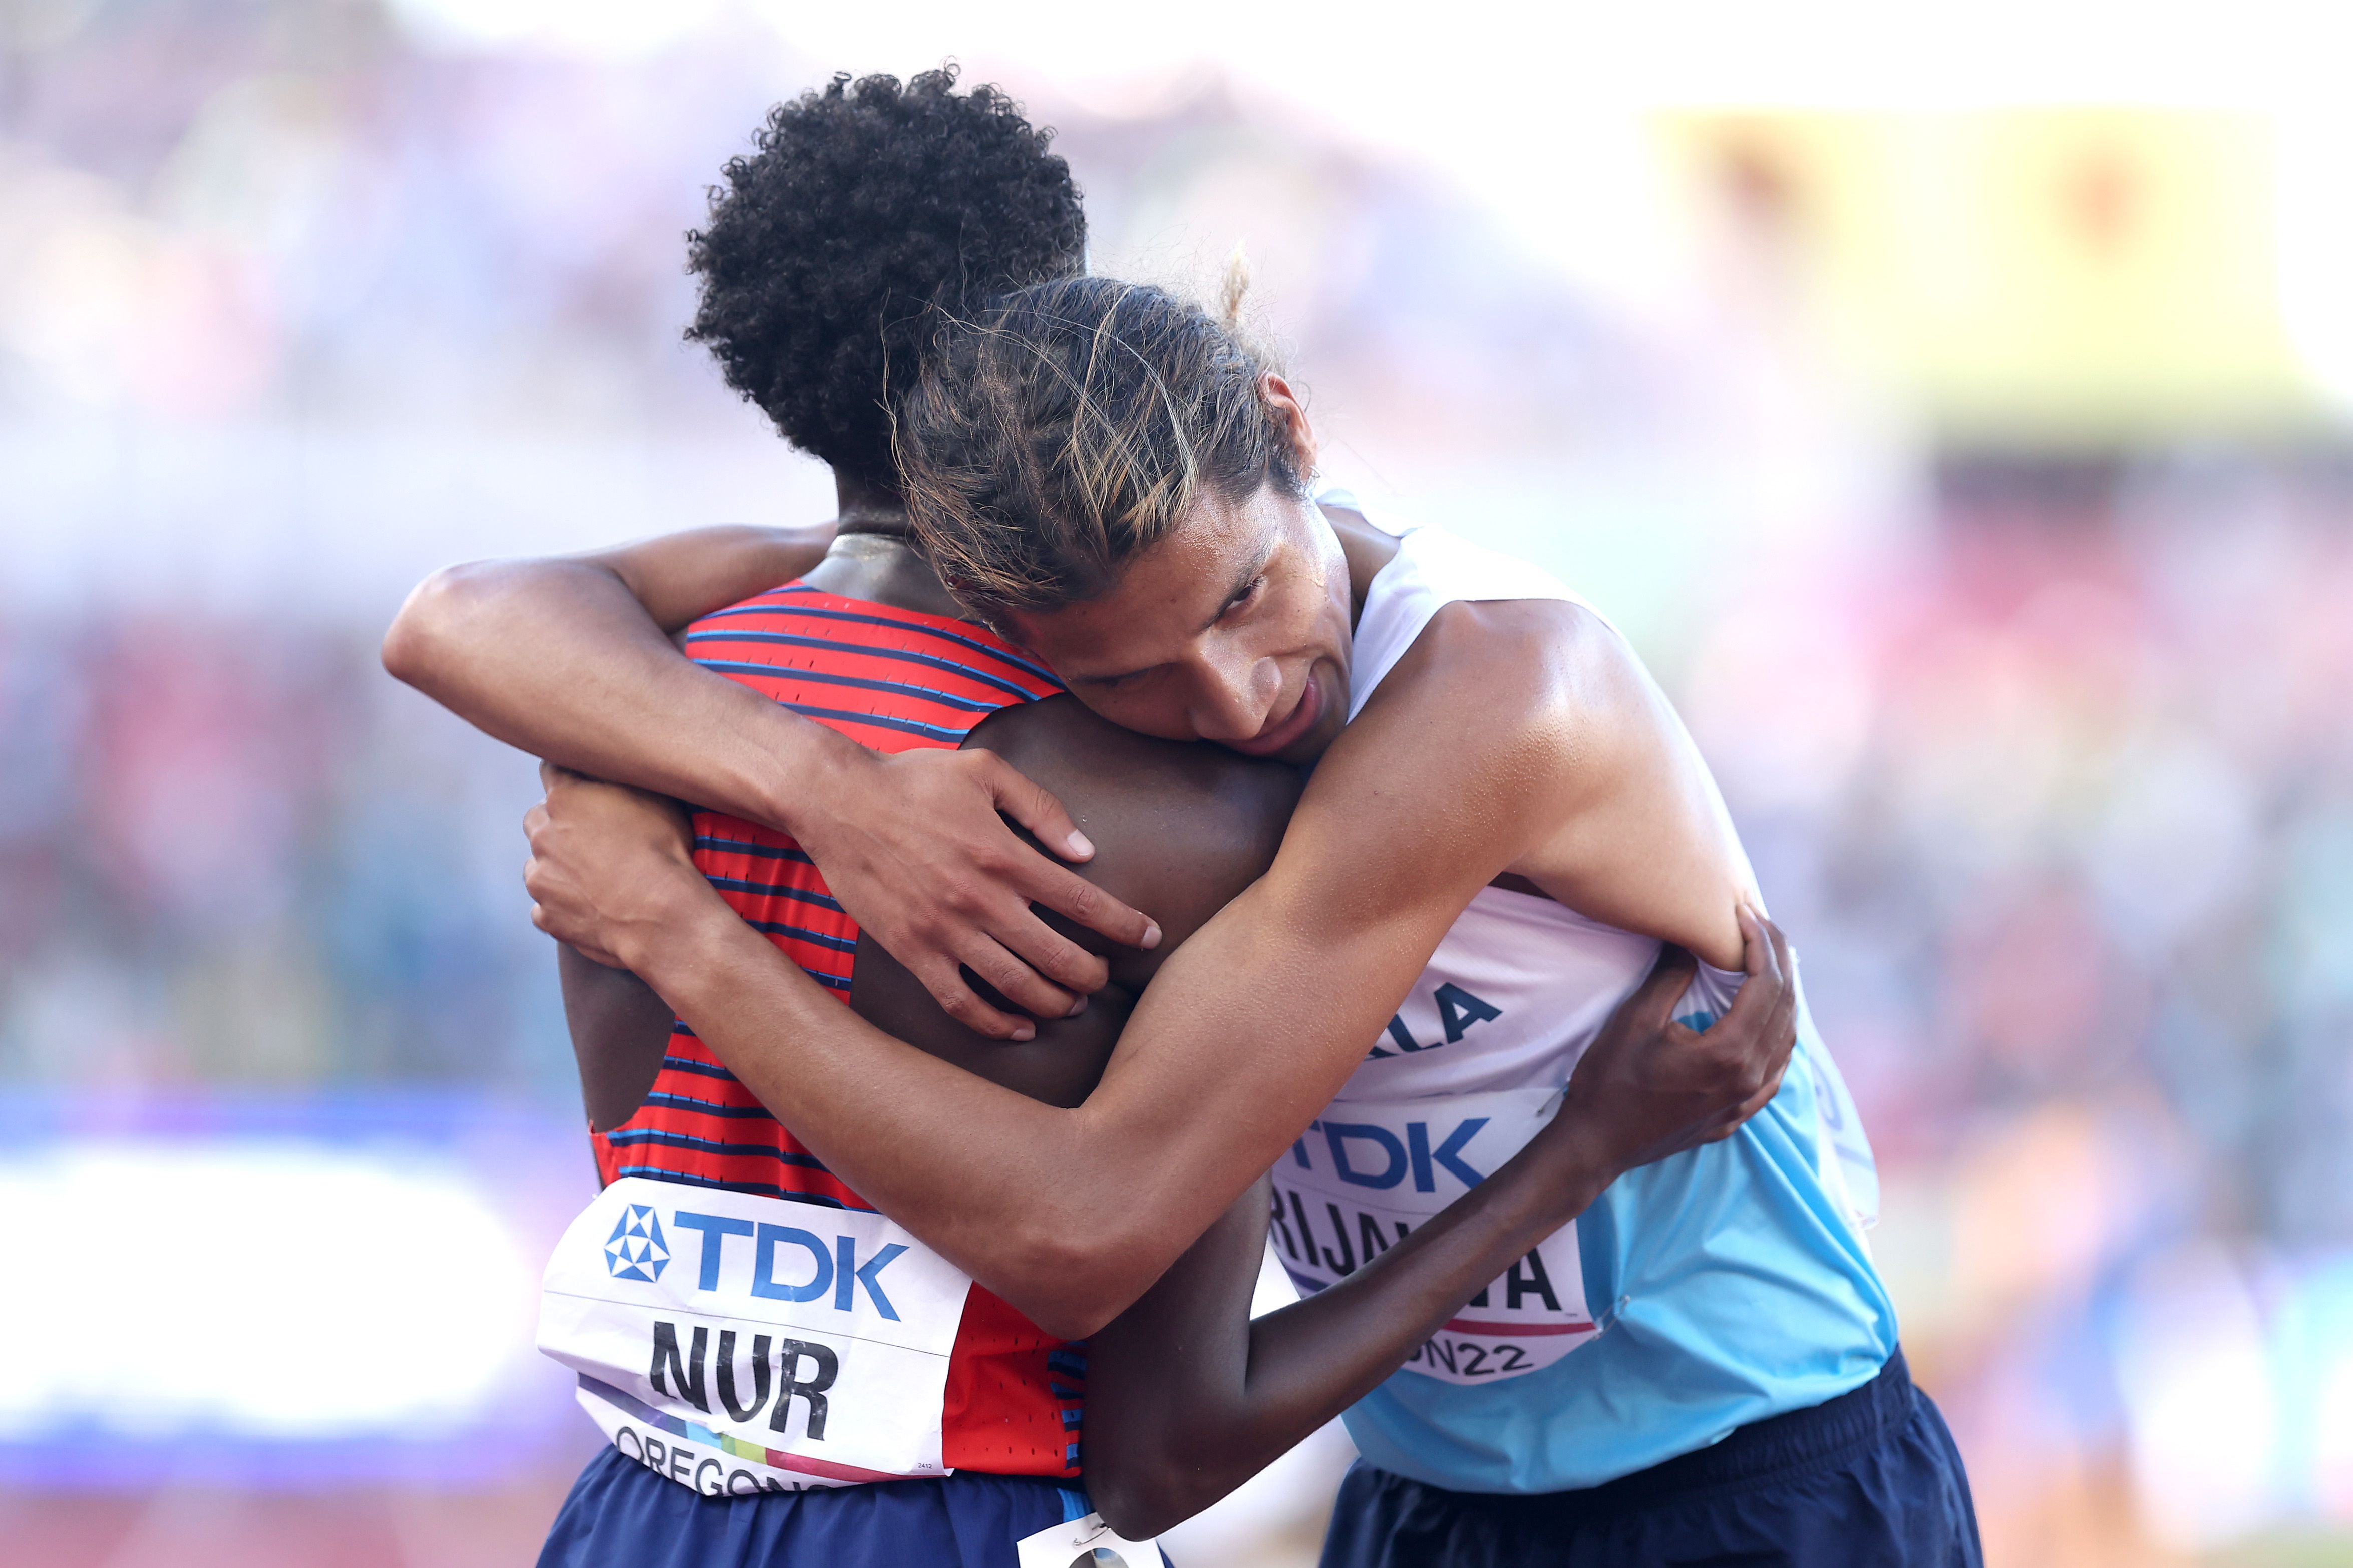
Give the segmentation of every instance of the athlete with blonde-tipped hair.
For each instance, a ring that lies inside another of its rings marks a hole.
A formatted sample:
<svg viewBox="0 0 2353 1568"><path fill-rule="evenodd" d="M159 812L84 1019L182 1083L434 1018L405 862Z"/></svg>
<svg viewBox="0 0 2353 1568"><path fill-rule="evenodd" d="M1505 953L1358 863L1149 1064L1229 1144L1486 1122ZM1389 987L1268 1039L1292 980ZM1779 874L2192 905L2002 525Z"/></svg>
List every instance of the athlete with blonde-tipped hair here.
<svg viewBox="0 0 2353 1568"><path fill-rule="evenodd" d="M1269 1184L1250 1185L1140 1300L1081 1347L1043 1331L834 1173L639 980L566 948L563 977L604 1192L572 1226L549 1266L541 1343L578 1374L581 1403L611 1439L565 1502L542 1563L854 1567L927 1562L1004 1568L1127 1550L1131 1568L1155 1558L1135 1543L1234 1487L1458 1322L1468 1303L1543 1274L1542 1244L1623 1169L1730 1130L1767 1094L1794 1038L1791 985L1774 935L1757 933L1736 1016L1697 1042L1667 1016L1690 965L1662 964L1589 1050L1544 1131L1498 1165L1475 1141L1437 1139L1430 1169L1451 1185L1480 1160L1479 1189L1426 1222L1349 1238L1348 1279L1257 1324L1247 1315L1271 1217ZM741 808L665 819L740 931L857 1014L937 1059L1053 1106L1078 1104L1094 1085L1136 995L1188 934L1266 868L1301 784L1293 768L1121 731L1070 700L1029 656L967 616L911 544L889 457L888 369L933 310L963 312L1008 282L1073 270L1084 229L1066 169L1003 96L938 74L836 83L776 110L693 243L704 293L695 332L794 441L833 462L844 514L821 558L797 541L719 535L753 574L741 592L675 570L712 540L663 542L568 567L702 595L683 641L742 711L793 712L893 769L1045 781L1093 837L1082 890L1153 908L1164 932L1153 950L1083 954L1109 978L1080 1015L1060 1007L1016 1047L962 1026L852 914L797 839ZM550 772L565 820L540 827L550 843L637 797ZM414 616L386 644L396 671L420 676Z"/></svg>

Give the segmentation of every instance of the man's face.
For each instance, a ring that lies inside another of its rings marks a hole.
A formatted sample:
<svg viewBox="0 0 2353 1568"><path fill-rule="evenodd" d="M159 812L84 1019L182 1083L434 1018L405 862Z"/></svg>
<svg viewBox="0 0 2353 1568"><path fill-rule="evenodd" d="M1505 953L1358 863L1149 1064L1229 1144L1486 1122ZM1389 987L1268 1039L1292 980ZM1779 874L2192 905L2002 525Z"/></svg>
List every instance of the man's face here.
<svg viewBox="0 0 2353 1568"><path fill-rule="evenodd" d="M1133 561L1109 594L1050 612L1014 613L1010 630L1046 659L1084 705L1127 730L1170 739L1212 741L1247 754L1303 764L1320 755L1345 723L1351 646L1350 580L1338 541L1313 502L1269 484L1240 502L1206 493L1169 533Z"/></svg>

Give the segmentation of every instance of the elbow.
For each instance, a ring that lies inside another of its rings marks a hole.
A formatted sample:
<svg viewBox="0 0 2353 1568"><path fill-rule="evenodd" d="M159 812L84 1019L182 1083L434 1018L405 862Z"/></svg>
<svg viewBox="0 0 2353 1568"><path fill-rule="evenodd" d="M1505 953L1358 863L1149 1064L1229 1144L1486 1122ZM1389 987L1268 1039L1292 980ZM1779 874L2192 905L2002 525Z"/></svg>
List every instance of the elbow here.
<svg viewBox="0 0 2353 1568"><path fill-rule="evenodd" d="M1198 1470L1190 1470L1173 1456L1159 1463L1096 1462L1091 1453L1085 1480L1089 1498L1104 1522L1120 1536L1130 1541L1149 1541L1189 1519L1213 1500L1194 1481Z"/></svg>
<svg viewBox="0 0 2353 1568"><path fill-rule="evenodd" d="M1167 1489L1149 1487L1105 1487L1090 1474L1087 1480L1088 1494L1098 1514L1115 1534L1128 1541L1149 1542L1192 1516L1177 1506Z"/></svg>
<svg viewBox="0 0 2353 1568"><path fill-rule="evenodd" d="M442 569L430 575L410 593L386 632L381 649L381 660L386 672L402 682L431 694L437 683L437 672L447 666L450 647L480 592L473 567L460 565Z"/></svg>
<svg viewBox="0 0 2353 1568"><path fill-rule="evenodd" d="M1134 1247L1117 1229L1091 1224L1071 1215L1072 1224L1040 1223L1019 1241L1017 1269L999 1294L1045 1332L1066 1342L1091 1338L1135 1301L1151 1284L1157 1271L1140 1276Z"/></svg>
<svg viewBox="0 0 2353 1568"><path fill-rule="evenodd" d="M396 679L447 703L475 659L517 639L516 615L523 606L514 593L533 582L533 563L483 561L442 567L411 591L387 630L380 649L383 667Z"/></svg>

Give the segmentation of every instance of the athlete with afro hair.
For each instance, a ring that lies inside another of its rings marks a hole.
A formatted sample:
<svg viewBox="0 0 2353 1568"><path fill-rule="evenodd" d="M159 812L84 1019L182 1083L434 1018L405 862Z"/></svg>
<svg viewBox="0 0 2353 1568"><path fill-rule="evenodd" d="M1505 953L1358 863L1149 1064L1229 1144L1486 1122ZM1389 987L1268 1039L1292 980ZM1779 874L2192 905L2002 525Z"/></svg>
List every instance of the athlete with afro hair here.
<svg viewBox="0 0 2353 1568"><path fill-rule="evenodd" d="M1728 1130L1751 1108L1711 1076L1734 1058L1773 1077L1794 1039L1787 969L1758 938L1760 973L1701 1049L1668 1018L1690 967L1667 965L1611 1019L1548 1130L1419 1231L1370 1236L1346 1280L1256 1322L1248 1312L1271 1221L1269 1183L1260 1180L1127 1310L1082 1346L1041 1329L844 1185L634 975L562 949L564 988L604 1193L568 1231L549 1268L540 1343L579 1375L580 1401L611 1442L584 1471L550 1532L542 1568L628 1563L660 1568L998 1568L1159 1561L1140 1541L1219 1499L1378 1384L1625 1169ZM1086 1099L1159 963L1268 868L1302 783L1285 764L1118 730L1075 703L1042 668L961 608L909 540L892 462L892 399L938 320L976 318L993 292L1077 271L1085 227L1066 165L996 89L957 94L949 72L844 79L774 110L690 244L704 296L691 332L793 443L833 463L843 505L835 533L735 531L731 550L690 534L586 558L453 568L420 590L386 640L387 667L499 736L558 762L605 773L596 754L551 743L537 723L643 725L645 710L607 700L617 673L676 668L693 683L657 694L748 736L786 721L902 813L927 813L926 769L997 778L1005 809L1058 845L1074 831L1053 794L1087 824L1084 878L1043 858L989 813L985 829L1052 875L1031 897L1081 921L1051 927L1020 908L1061 991L1008 957L972 956L987 1017L1018 1016L1011 1044L960 1022L977 980L914 973L892 957L890 905L845 896L817 867L892 850L828 838L821 819L763 792L793 772L747 746L737 787L695 788L635 769L632 781L705 802L679 840L745 922L865 1019L946 1063L1060 1107ZM634 810L628 793L551 768L550 791ZM543 657L558 629L597 645L579 665ZM518 664L544 685L520 706L511 700ZM729 560L725 574L678 569L698 552ZM1154 910L1155 940L1122 899Z"/></svg>
<svg viewBox="0 0 2353 1568"><path fill-rule="evenodd" d="M912 77L836 75L827 86L772 109L750 154L728 162L705 228L689 235L691 269L702 279L702 303L687 336L711 351L730 386L766 413L787 441L871 487L896 490L889 398L911 383L933 310L970 317L1008 289L1082 271L1086 235L1083 209L1065 161L1049 151L1052 132L1032 127L1003 91L987 84L958 94L952 66Z"/></svg>

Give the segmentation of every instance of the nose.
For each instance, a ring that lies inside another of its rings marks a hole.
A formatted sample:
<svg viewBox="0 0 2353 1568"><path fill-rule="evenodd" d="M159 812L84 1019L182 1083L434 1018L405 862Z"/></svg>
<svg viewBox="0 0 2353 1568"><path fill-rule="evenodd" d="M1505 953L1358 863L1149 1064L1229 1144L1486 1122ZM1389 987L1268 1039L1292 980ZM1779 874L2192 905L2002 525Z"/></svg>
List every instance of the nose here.
<svg viewBox="0 0 2353 1568"><path fill-rule="evenodd" d="M1221 658L1210 654L1202 659L1198 674L1190 721L1196 735L1210 742L1246 742L1262 731L1282 689L1281 668L1271 658Z"/></svg>

